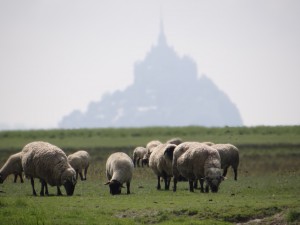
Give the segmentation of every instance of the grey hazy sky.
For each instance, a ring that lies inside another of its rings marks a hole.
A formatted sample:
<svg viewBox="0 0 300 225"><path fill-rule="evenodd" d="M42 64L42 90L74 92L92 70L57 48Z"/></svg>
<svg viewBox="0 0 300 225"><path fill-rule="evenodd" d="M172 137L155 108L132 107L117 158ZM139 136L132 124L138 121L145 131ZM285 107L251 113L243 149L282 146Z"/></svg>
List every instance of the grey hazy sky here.
<svg viewBox="0 0 300 225"><path fill-rule="evenodd" d="M26 128L55 128L61 118L75 109L85 111L90 101L99 101L104 93L126 88L133 82L133 70L135 62L143 59L152 46L156 44L159 31L160 17L163 16L164 28L168 43L172 46L179 55L188 55L197 63L198 75L204 74L214 81L218 87L226 93L239 109L246 126L300 124L300 104L298 100L300 94L300 0L170 0L129 0L125 1L117 0L110 1L98 0L0 0L0 126L6 124L10 129L22 126Z"/></svg>

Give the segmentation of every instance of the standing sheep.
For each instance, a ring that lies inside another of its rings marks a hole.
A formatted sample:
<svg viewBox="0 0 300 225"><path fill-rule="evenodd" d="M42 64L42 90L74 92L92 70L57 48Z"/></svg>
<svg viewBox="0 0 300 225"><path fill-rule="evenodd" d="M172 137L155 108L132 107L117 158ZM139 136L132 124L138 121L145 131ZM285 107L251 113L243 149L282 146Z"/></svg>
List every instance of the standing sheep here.
<svg viewBox="0 0 300 225"><path fill-rule="evenodd" d="M173 153L172 169L173 173L173 181L174 183L173 190L175 193L177 186L177 182L185 179L179 172L177 168L177 159L184 153L189 149L194 148L202 144L198 142L185 142L180 144L175 148L175 149ZM195 184L197 184L197 180L195 180Z"/></svg>
<svg viewBox="0 0 300 225"><path fill-rule="evenodd" d="M127 189L127 194L130 194L130 183L132 178L133 170L134 166L131 158L125 153L121 152L117 152L110 155L106 163L106 176L108 180L108 182L104 185L109 185L111 195L121 194L121 190L123 183L126 183Z"/></svg>
<svg viewBox="0 0 300 225"><path fill-rule="evenodd" d="M148 161L145 155L147 155L147 149L144 147L136 147L133 152L133 159L134 167L139 166L137 167L141 166L139 164L140 160L142 160L142 164L141 162L142 168L144 164L148 164Z"/></svg>
<svg viewBox="0 0 300 225"><path fill-rule="evenodd" d="M59 186L64 185L67 195L73 195L76 183L76 173L75 171L68 162L66 154L59 148L47 142L38 141L36 142L32 142L28 144L23 148L22 153L22 166L24 170L26 177L30 178L33 192L33 195L37 195L34 186L34 178L39 178L41 182L41 190L40 195L43 196L44 194L44 187L46 190L46 195L48 195L47 183L53 186L57 186L57 195L62 195L61 191Z"/></svg>
<svg viewBox="0 0 300 225"><path fill-rule="evenodd" d="M204 192L203 185L204 179L206 183L205 191L209 193L209 186L212 192L218 192L219 186L221 182L224 178L221 173L221 167L220 156L217 150L211 147L204 144L202 144L194 148L190 148L180 156L177 160L177 168L180 174L188 179L189 179L190 191L194 191L193 183L196 179L200 179L201 191Z"/></svg>
<svg viewBox="0 0 300 225"><path fill-rule="evenodd" d="M231 144L216 144L211 147L215 148L219 152L221 159L221 167L223 170L223 175L225 178L227 174L227 170L230 166L233 168L234 174L234 179L237 180L237 172L239 164L239 152L238 148Z"/></svg>
<svg viewBox="0 0 300 225"><path fill-rule="evenodd" d="M172 166L173 152L176 146L177 145L171 144L161 144L154 148L149 160L149 166L153 171L157 177L158 181L157 188L159 190L161 189L160 180L161 176L164 180L165 184L165 190L169 190L170 182L172 175L173 177Z"/></svg>
<svg viewBox="0 0 300 225"><path fill-rule="evenodd" d="M23 183L23 181L22 174L23 170L21 161L22 153L21 152L11 155L5 163L0 170L0 183L3 183L9 174L14 174L14 183L16 183L18 175L20 178L21 183Z"/></svg>
<svg viewBox="0 0 300 225"><path fill-rule="evenodd" d="M78 178L78 174L79 174L82 181L87 179L86 178L87 172L89 165L90 156L88 152L83 150L80 150L68 156L68 160L69 164L73 167L76 172L76 181ZM84 178L82 172L84 169Z"/></svg>

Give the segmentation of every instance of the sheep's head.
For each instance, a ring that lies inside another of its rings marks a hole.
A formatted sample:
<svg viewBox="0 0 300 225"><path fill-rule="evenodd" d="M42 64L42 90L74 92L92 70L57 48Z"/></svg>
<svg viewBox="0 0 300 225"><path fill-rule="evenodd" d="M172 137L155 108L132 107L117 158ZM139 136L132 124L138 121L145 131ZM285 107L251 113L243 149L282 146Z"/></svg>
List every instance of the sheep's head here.
<svg viewBox="0 0 300 225"><path fill-rule="evenodd" d="M76 173L74 169L72 168L67 168L63 173L61 179L62 179L62 183L65 188L66 192L68 196L72 196L74 192L76 183L77 183L76 178Z"/></svg>
<svg viewBox="0 0 300 225"><path fill-rule="evenodd" d="M223 175L222 177L221 169L217 168L209 168L206 172L205 180L207 185L209 186L212 192L218 192L219 186L220 184L224 179Z"/></svg>
<svg viewBox="0 0 300 225"><path fill-rule="evenodd" d="M171 162L173 158L173 154L175 147L176 149L176 145L174 144L168 144L164 152L164 156L167 157Z"/></svg>
<svg viewBox="0 0 300 225"><path fill-rule="evenodd" d="M121 194L121 188L123 188L122 184L119 181L115 180L110 180L112 181L108 181L105 185L109 185L110 190L110 194L114 195Z"/></svg>

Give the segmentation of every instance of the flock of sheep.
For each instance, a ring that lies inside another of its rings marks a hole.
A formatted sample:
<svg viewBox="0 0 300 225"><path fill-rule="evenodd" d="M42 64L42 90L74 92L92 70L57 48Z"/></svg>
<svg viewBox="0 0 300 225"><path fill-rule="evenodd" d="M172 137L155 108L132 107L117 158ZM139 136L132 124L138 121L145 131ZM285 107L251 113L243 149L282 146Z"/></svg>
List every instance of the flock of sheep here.
<svg viewBox="0 0 300 225"><path fill-rule="evenodd" d="M179 181L185 180L189 182L189 190L194 192L199 180L201 192L217 192L221 182L226 176L228 167L232 167L234 171L234 179L237 180L237 171L239 163L239 152L237 148L230 144L214 144L210 142L182 142L180 138L175 138L163 143L157 140L149 142L145 147L138 147L133 150L133 158L129 157L126 153L118 152L111 154L106 161L106 176L108 180L107 184L112 195L120 194L124 184L126 184L127 194L130 194L130 185L132 178L134 167L147 165L152 169L157 178L157 189L161 189L161 178L164 182L165 190L169 190L172 177L174 182L173 191L176 191L177 183ZM86 180L87 171L89 166L90 157L87 151L81 150L67 156L61 149L56 146L46 142L37 141L27 144L20 152L10 156L0 170L0 183L3 183L8 175L14 174L14 182L16 182L18 175L23 183L22 172L24 171L26 178L30 179L32 188L33 195L37 195L34 186L34 179L38 178L41 183L40 196L49 195L48 190L48 184L57 187L57 195L63 195L59 186L64 186L67 195L73 195L79 174L81 180Z"/></svg>

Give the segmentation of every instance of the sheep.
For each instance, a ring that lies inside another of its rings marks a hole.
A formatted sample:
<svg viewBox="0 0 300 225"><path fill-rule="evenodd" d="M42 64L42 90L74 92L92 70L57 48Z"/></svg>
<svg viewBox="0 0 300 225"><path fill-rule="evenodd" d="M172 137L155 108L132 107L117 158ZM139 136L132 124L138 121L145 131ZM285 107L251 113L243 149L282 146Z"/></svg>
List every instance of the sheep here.
<svg viewBox="0 0 300 225"><path fill-rule="evenodd" d="M148 142L146 146L147 152L147 153L144 158L144 160L148 161L149 163L149 159L152 152L155 147L161 144L163 144L158 140L154 140L149 142Z"/></svg>
<svg viewBox="0 0 300 225"><path fill-rule="evenodd" d="M24 182L22 176L23 169L22 166L21 162L22 152L21 152L11 155L5 163L0 170L0 183L3 183L9 174L14 174L14 183L16 183L18 175L20 178L21 183L23 183Z"/></svg>
<svg viewBox="0 0 300 225"><path fill-rule="evenodd" d="M161 189L160 180L161 176L164 180L165 184L165 190L169 190L170 182L172 175L173 177L172 166L173 152L176 146L175 144L161 144L154 148L152 154L150 155L149 162L149 166L153 171L157 177L158 182L157 185L157 189L159 190Z"/></svg>
<svg viewBox="0 0 300 225"><path fill-rule="evenodd" d="M237 172L239 164L239 151L237 147L231 144L216 144L211 147L215 148L219 152L221 159L221 167L223 170L223 175L225 178L227 174L227 170L230 166L233 168L234 174L234 180L237 180Z"/></svg>
<svg viewBox="0 0 300 225"><path fill-rule="evenodd" d="M147 149L144 147L136 147L133 152L133 159L134 167L139 166L137 167L141 166L139 164L140 160L142 160L142 164L141 162L142 168L144 164L148 164L147 156L144 155L147 155Z"/></svg>
<svg viewBox="0 0 300 225"><path fill-rule="evenodd" d="M177 138L173 138L167 141L166 143L178 145L182 143L182 140L180 138L176 137Z"/></svg>
<svg viewBox="0 0 300 225"><path fill-rule="evenodd" d="M74 191L76 183L76 173L75 171L68 162L66 154L62 150L56 146L46 142L39 141L35 141L28 144L22 149L22 166L26 177L31 179L31 183L33 194L36 197L36 192L34 186L34 178L39 178L41 182L41 188L40 195L43 196L44 194L44 187L46 190L45 194L48 195L48 191L47 184L53 186L57 186L57 195L62 195L60 190L60 186L63 185L66 191L67 195L72 196Z"/></svg>
<svg viewBox="0 0 300 225"><path fill-rule="evenodd" d="M201 143L197 142L183 142L176 147L173 153L172 169L173 173L173 183L174 183L173 187L173 191L175 192L177 187L177 182L180 181L185 180L185 178L181 176L177 168L177 159L185 152L189 149L197 147L199 145L201 145ZM197 180L195 180L195 187L196 189Z"/></svg>
<svg viewBox="0 0 300 225"><path fill-rule="evenodd" d="M220 156L217 150L211 147L204 144L199 144L196 148L192 147L185 151L177 160L177 168L180 174L185 177L189 180L190 191L193 192L194 190L193 183L196 179L200 179L201 192L204 192L203 185L204 179L206 183L205 192L209 192L209 187L212 192L218 192L219 187L220 183L224 180L224 178L221 173L221 161Z"/></svg>
<svg viewBox="0 0 300 225"><path fill-rule="evenodd" d="M125 153L121 152L118 152L111 154L107 160L106 165L106 176L108 180L108 182L104 184L109 186L110 190L110 194L114 195L119 194L121 194L121 188L123 188L123 183L126 183L127 189L127 194L130 194L130 184L132 179L133 169L134 167L132 159Z"/></svg>
<svg viewBox="0 0 300 225"><path fill-rule="evenodd" d="M87 179L86 178L87 172L89 165L90 156L88 152L84 150L80 150L76 152L72 154L71 154L67 157L68 159L69 164L73 167L76 172L76 181L78 178L78 174L79 174L82 181ZM83 178L82 170L84 170L84 176Z"/></svg>

